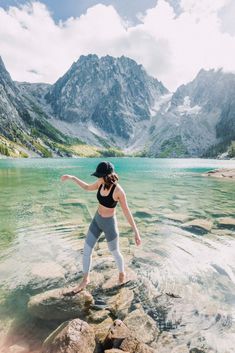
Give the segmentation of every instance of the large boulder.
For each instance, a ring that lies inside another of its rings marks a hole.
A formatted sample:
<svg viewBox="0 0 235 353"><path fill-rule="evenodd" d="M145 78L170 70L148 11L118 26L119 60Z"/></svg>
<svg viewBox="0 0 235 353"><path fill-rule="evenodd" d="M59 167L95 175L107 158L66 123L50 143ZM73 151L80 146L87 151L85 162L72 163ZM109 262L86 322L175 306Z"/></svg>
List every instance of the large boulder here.
<svg viewBox="0 0 235 353"><path fill-rule="evenodd" d="M89 311L90 306L94 303L94 299L90 293L84 290L83 290L75 295L67 297L63 295L63 290L59 289L55 289L38 294L30 298L28 305L28 309L32 316L45 320L66 320L79 317L83 318Z"/></svg>
<svg viewBox="0 0 235 353"><path fill-rule="evenodd" d="M156 323L150 316L146 314L142 308L140 308L135 310L130 313L126 317L123 322L131 331L137 337L143 342L146 343L150 343L157 339L157 337L159 334L159 330L156 325Z"/></svg>
<svg viewBox="0 0 235 353"><path fill-rule="evenodd" d="M70 321L65 322L59 326L56 330L51 333L44 342L42 349L42 353L93 353L95 346L95 336L93 328L86 323L86 322L79 319L75 319Z"/></svg>
<svg viewBox="0 0 235 353"><path fill-rule="evenodd" d="M137 353L154 353L154 350L148 346L135 336L129 329L121 320L117 319L110 328L107 336L104 342L104 349L118 348L124 351L124 352Z"/></svg>

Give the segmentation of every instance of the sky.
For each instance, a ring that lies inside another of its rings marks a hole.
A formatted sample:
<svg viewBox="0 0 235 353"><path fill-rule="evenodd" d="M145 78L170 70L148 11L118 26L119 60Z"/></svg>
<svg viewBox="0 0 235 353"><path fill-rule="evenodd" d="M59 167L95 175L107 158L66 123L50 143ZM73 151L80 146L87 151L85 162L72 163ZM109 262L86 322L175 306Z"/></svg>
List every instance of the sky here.
<svg viewBox="0 0 235 353"><path fill-rule="evenodd" d="M117 57L124 55L129 57L142 64L148 73L161 81L169 90L174 91L179 85L187 83L194 79L200 69L222 68L226 72L235 72L235 0L83 0L48 0L36 1L14 0L0 0L0 53L7 69L14 80L20 81L53 83L67 71L74 61L78 60L80 55L96 54L100 57L108 54Z"/></svg>

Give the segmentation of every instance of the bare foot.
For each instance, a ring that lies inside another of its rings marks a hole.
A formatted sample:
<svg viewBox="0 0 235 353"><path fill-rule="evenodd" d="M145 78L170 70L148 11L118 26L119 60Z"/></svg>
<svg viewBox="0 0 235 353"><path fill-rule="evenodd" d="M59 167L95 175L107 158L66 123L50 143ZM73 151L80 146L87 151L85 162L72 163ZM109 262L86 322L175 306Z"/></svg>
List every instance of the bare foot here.
<svg viewBox="0 0 235 353"><path fill-rule="evenodd" d="M121 272L120 271L119 276L118 284L124 284L126 281L126 273L125 272Z"/></svg>
<svg viewBox="0 0 235 353"><path fill-rule="evenodd" d="M90 282L90 280L86 279L87 280L82 280L82 281L79 285L72 288L67 291L67 290L63 292L63 295L66 296L71 296L75 295L84 289L85 289L85 288Z"/></svg>

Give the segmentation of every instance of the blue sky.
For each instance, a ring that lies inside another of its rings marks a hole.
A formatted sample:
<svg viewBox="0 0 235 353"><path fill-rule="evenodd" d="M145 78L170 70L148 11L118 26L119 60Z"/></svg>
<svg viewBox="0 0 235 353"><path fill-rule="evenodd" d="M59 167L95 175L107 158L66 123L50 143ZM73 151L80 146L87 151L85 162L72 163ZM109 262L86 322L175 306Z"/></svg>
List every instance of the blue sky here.
<svg viewBox="0 0 235 353"><path fill-rule="evenodd" d="M124 55L133 59L144 67L149 74L162 81L167 88L173 91L180 85L188 82L194 79L200 69L222 68L226 71L235 72L235 0L62 0L27 1L22 0L0 0L0 54L13 79L19 81L53 83L67 71L74 61L77 61L80 55L96 54L100 57L107 55L118 57Z"/></svg>
<svg viewBox="0 0 235 353"><path fill-rule="evenodd" d="M106 5L113 5L118 12L121 16L126 18L130 21L134 23L138 21L137 15L146 11L146 9L156 6L157 0L97 0L46 0L44 1L40 1L47 5L48 8L51 12L55 21L64 20L70 17L80 17L80 15L85 13L88 8L95 5L99 3ZM25 0L0 0L0 6L6 9L10 6L16 6L30 2ZM177 12L180 8L178 0L168 0L171 5L172 5Z"/></svg>

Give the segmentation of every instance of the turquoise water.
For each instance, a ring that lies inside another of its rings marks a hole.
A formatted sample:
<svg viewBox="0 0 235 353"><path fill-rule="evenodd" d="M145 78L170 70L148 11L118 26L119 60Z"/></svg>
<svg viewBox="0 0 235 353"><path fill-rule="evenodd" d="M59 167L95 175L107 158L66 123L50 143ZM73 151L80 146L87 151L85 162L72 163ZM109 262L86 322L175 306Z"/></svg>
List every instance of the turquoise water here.
<svg viewBox="0 0 235 353"><path fill-rule="evenodd" d="M218 222L221 217L234 217L235 201L235 185L234 181L204 177L200 174L214 168L235 168L235 161L191 159L110 158L120 177L120 183L126 192L129 205L143 238L142 248L135 248L133 241L133 235L119 206L117 212L124 256L131 253L134 260L130 264L138 273L148 280L150 285L162 293L174 293L183 298L183 302L176 302L167 310L167 314L160 321L156 308L147 308L163 330L168 329L177 333L183 342L187 339L202 339L216 352L224 353L233 352L235 341L234 315L235 311L235 233L232 227L219 227ZM0 339L5 340L8 325L16 327L17 320L26 321L25 306L30 295L45 289L63 285L76 278L81 270L81 249L88 226L97 206L95 192L86 192L71 182L61 183L60 176L64 174L73 174L88 182L96 180L91 175L100 159L46 159L0 160L0 281L1 285L0 302L1 325ZM210 232L202 232L197 229L188 229L182 225L190 219L207 219L212 225ZM11 331L11 339L17 341L17 327ZM94 265L100 256L94 254ZM181 221L174 219L180 216ZM44 336L42 332L38 339Z"/></svg>

